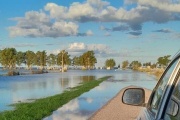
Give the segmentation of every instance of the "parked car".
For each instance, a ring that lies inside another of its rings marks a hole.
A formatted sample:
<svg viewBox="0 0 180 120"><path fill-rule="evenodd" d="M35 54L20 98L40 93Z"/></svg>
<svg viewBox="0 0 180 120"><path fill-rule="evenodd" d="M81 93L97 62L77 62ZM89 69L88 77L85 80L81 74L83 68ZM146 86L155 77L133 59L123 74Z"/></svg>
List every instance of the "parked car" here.
<svg viewBox="0 0 180 120"><path fill-rule="evenodd" d="M153 90L150 97L147 104L146 102L145 104L145 90L142 88L127 88L124 92L122 98L122 102L125 104L138 106L142 106L142 109L138 117L136 118L139 120L180 120L180 53L178 53L172 60L168 66L165 71L162 75L157 84Z"/></svg>

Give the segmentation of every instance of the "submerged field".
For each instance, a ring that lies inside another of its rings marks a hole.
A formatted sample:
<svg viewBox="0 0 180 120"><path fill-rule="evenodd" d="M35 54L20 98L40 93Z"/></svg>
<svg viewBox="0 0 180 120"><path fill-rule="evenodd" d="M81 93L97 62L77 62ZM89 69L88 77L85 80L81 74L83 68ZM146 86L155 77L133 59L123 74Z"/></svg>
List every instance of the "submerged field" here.
<svg viewBox="0 0 180 120"><path fill-rule="evenodd" d="M78 86L65 91L61 94L56 95L49 97L36 100L34 102L28 103L22 103L12 105L15 106L15 110L9 111L7 111L0 113L0 119L3 120L7 120L5 119L12 120L16 120L20 119L33 120L41 119L49 115L55 110L63 105L67 103L71 100L79 96L83 93L86 92L99 85L100 83L109 78L109 75L108 77L104 77L97 80L86 82Z"/></svg>

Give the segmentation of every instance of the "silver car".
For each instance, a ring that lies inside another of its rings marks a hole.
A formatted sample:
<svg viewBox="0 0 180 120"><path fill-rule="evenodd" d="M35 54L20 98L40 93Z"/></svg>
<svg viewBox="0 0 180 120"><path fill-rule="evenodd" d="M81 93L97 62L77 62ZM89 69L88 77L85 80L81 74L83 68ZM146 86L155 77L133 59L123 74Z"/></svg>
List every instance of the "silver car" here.
<svg viewBox="0 0 180 120"><path fill-rule="evenodd" d="M127 88L124 92L122 98L122 102L125 104L131 105L142 106L143 108L137 119L140 120L180 120L180 53L178 53L172 60L161 77L157 84L153 90L149 99L148 103L145 103L145 90L141 88Z"/></svg>

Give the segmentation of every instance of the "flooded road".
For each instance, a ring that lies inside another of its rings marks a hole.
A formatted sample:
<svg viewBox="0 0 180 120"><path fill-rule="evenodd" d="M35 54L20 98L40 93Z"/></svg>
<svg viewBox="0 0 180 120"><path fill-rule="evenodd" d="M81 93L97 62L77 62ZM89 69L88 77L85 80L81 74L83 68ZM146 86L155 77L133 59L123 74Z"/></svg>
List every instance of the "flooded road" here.
<svg viewBox="0 0 180 120"><path fill-rule="evenodd" d="M6 76L0 76L0 95L1 93L0 102L0 111L8 110L13 108L8 106L9 104L16 103L22 101L27 101L44 97L50 96L61 93L67 88L76 86L80 83L100 78L101 77L111 75L109 76L113 76L111 79L102 83L97 87L88 92L83 94L79 97L71 101L67 104L60 108L56 111L54 111L52 116L45 119L53 119L61 117L61 119L65 119L67 117L73 116L79 118L88 118L93 113L101 107L109 100L113 97L124 87L131 85L142 86L151 89L155 86L156 82L155 78L144 73L135 72L130 70L123 71L121 70L89 70L85 71L77 70L70 70L65 73L52 73L37 75L32 75L12 76L14 77Z"/></svg>

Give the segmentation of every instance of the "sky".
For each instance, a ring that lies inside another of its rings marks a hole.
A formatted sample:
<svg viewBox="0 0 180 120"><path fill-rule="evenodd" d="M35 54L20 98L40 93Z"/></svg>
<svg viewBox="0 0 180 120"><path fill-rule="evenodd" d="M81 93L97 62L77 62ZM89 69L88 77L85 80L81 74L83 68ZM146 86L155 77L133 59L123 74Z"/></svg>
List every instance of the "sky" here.
<svg viewBox="0 0 180 120"><path fill-rule="evenodd" d="M111 58L115 60L117 65L121 64L124 60L132 61L137 60L143 63L146 62L150 62L155 63L159 57L167 55L174 56L180 49L180 0L105 0L57 0L31 0L27 1L23 0L0 0L0 49L12 47L19 51L24 51L30 50L35 52L39 51L46 50L47 54L51 53L56 54L62 50L66 50L72 57L81 55L88 50L93 50L97 59L96 67L104 66L106 60Z"/></svg>

